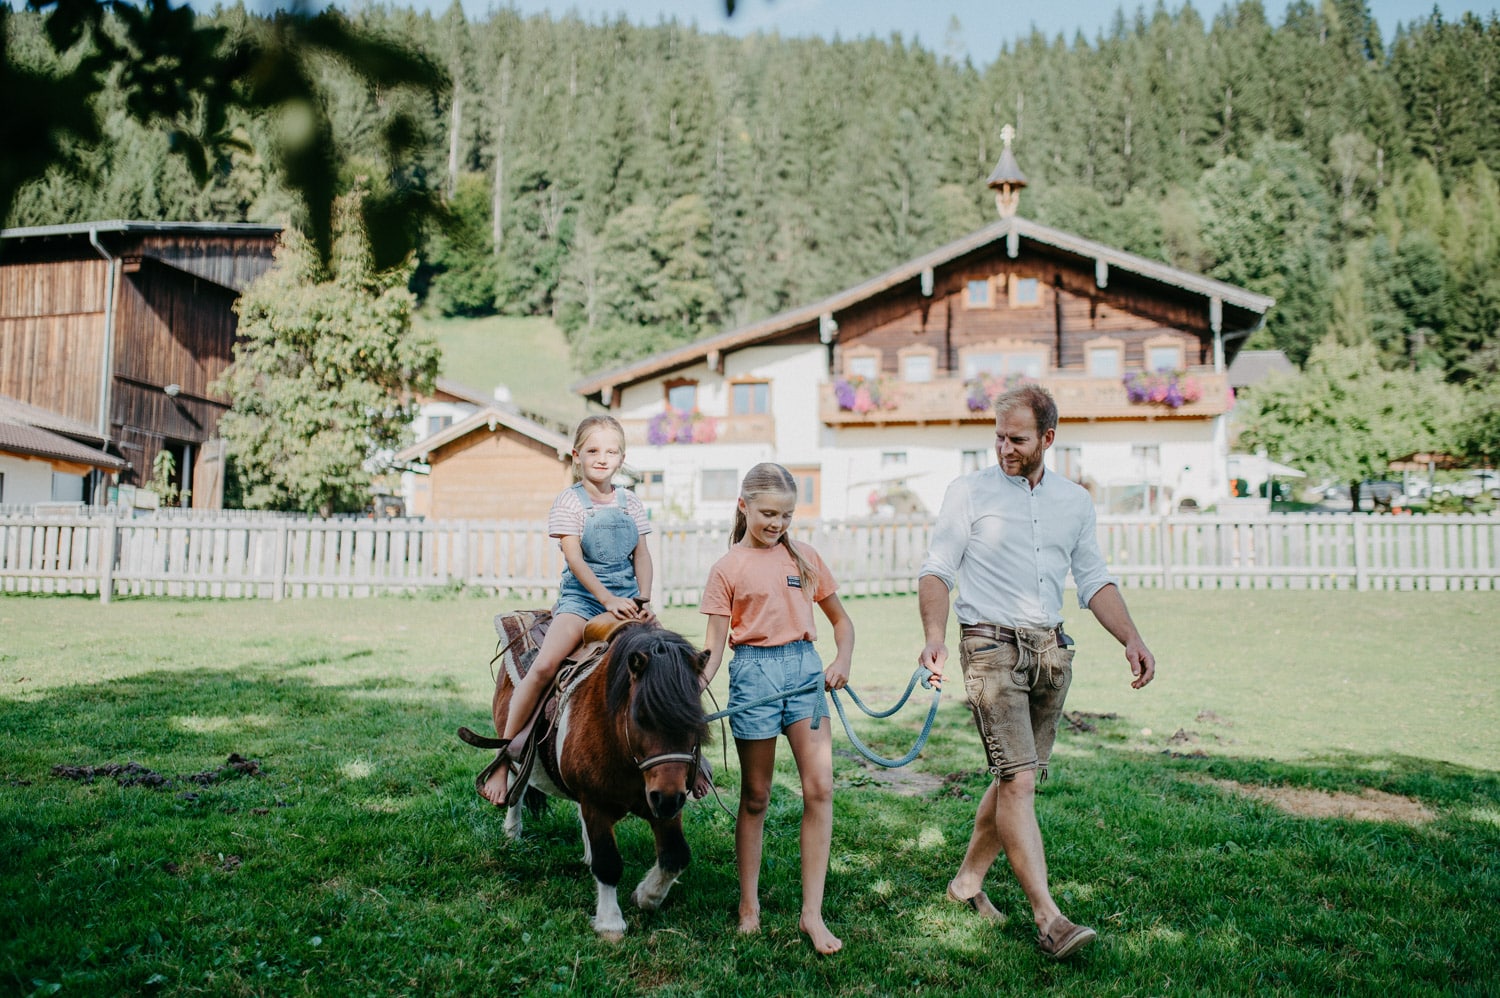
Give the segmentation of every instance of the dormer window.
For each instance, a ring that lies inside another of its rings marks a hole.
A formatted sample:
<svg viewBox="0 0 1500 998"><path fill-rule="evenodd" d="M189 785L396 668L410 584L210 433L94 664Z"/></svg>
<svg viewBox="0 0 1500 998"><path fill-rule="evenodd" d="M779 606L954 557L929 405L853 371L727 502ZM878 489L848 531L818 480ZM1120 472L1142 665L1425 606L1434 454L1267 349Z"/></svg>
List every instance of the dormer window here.
<svg viewBox="0 0 1500 998"><path fill-rule="evenodd" d="M1034 277L1022 277L1012 274L1009 281L1009 303L1011 307L1021 308L1036 307L1041 304L1040 287L1039 279Z"/></svg>
<svg viewBox="0 0 1500 998"><path fill-rule="evenodd" d="M967 281L965 303L967 308L992 308L994 304L993 290L991 281L987 278L971 280Z"/></svg>

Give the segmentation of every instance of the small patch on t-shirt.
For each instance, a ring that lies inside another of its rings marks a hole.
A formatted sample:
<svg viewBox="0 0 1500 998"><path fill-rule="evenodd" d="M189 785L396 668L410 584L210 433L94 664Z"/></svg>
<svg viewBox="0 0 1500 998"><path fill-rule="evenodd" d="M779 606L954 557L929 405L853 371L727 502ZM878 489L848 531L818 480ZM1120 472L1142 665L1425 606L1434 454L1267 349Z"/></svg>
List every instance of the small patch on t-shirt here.
<svg viewBox="0 0 1500 998"><path fill-rule="evenodd" d="M798 589L802 588L802 581L800 576L793 575L787 577L787 586L790 588L794 588Z"/></svg>

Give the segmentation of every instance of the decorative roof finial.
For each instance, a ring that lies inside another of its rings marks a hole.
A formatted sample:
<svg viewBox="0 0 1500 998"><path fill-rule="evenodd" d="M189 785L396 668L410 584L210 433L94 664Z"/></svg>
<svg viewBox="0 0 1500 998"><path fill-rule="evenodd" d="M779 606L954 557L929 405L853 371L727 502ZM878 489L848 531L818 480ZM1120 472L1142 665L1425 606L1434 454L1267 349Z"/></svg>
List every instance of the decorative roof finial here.
<svg viewBox="0 0 1500 998"><path fill-rule="evenodd" d="M1027 186L1027 181L1020 169L1011 149L1011 144L1016 134L1013 126L1007 123L1001 130L1001 135L1004 145L999 161L986 182L989 187L995 190L996 205L1000 218L1007 219L1014 216L1018 206L1020 189Z"/></svg>

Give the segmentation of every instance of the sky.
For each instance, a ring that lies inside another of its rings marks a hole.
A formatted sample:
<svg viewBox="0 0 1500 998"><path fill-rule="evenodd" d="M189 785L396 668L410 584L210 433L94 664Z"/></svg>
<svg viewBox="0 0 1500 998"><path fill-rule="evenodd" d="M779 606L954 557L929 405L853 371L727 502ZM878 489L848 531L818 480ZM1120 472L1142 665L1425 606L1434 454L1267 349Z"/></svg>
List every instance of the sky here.
<svg viewBox="0 0 1500 998"><path fill-rule="evenodd" d="M1051 37L1061 32L1070 41L1078 30L1090 39L1107 30L1117 10L1123 8L1130 17L1139 6L1154 11L1156 0L1052 0L1042 3L1007 0L738 0L735 16L725 17L723 0L462 0L467 15L481 17L494 6L511 6L525 14L550 13L556 18L573 11L592 23L624 15L633 23L651 25L671 18L709 32L726 31L735 34L776 31L783 36L851 39L873 35L883 39L898 31L906 40L918 39L926 49L957 57L967 55L977 66L991 62L1004 44L1029 34L1033 26ZM1387 40L1393 36L1397 24L1425 18L1436 7L1446 20L1458 20L1466 10L1487 18L1500 10L1500 0L1369 0L1369 7ZM397 5L444 11L452 0L386 0ZM1206 21L1225 6L1224 0L1198 0L1193 5ZM1262 0L1273 24L1284 20L1287 0ZM1167 9L1177 11L1184 5L1182 0L1167 0ZM962 29L950 35L950 23L955 17Z"/></svg>

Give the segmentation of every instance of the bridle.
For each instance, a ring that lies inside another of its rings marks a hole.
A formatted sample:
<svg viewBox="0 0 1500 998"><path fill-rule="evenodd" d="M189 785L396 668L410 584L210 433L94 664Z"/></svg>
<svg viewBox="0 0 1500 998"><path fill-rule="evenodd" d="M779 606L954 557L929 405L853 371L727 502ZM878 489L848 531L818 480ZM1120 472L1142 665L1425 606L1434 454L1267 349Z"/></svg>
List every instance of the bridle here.
<svg viewBox="0 0 1500 998"><path fill-rule="evenodd" d="M695 742L692 752L671 752L652 755L642 759L635 751L631 737L631 722L627 716L625 728L626 743L632 759L640 772L645 772L657 766L670 763L684 763L690 766L690 775L696 772L701 762L701 739Z"/></svg>

